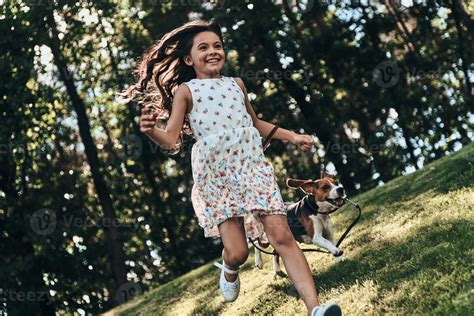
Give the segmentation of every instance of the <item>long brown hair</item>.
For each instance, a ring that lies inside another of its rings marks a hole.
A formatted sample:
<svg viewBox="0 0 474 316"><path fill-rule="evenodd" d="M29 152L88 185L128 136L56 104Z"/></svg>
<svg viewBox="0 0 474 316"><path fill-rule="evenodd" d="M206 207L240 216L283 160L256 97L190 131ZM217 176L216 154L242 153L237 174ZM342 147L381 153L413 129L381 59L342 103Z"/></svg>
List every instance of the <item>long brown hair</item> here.
<svg viewBox="0 0 474 316"><path fill-rule="evenodd" d="M149 110L157 112L157 118L163 126L167 121L171 113L173 97L175 89L182 83L190 80L196 78L196 74L192 66L188 66L184 61L185 56L190 53L195 35L204 31L210 31L218 35L223 44L223 39L221 29L219 25L212 22L198 20L187 23L167 33L157 42L148 49L141 59L141 61L134 71L139 80L136 84L131 86L119 95L126 98L122 102L126 103L136 98L140 107ZM179 152L183 143L183 132L193 137L187 116L185 116L184 123L177 142L175 146L170 150L170 154L175 154Z"/></svg>

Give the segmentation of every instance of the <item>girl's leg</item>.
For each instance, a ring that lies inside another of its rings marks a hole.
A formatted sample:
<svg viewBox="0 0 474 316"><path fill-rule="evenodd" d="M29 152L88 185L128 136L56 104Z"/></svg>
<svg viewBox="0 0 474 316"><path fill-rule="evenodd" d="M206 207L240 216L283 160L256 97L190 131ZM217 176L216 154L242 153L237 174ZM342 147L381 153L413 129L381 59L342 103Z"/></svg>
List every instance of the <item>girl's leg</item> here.
<svg viewBox="0 0 474 316"><path fill-rule="evenodd" d="M282 258L289 276L295 287L302 298L309 312L310 313L314 307L319 305L319 301L314 282L307 260L303 253L296 243L287 223L286 216L284 215L279 214L275 215L262 215L261 218L264 225L264 229L271 244Z"/></svg>
<svg viewBox="0 0 474 316"><path fill-rule="evenodd" d="M249 254L242 217L234 217L236 218L231 218L225 221L218 226L222 242L224 247L222 256L226 266L233 270L237 270L247 259ZM237 279L237 274L232 275L232 274L225 273L226 281L233 282Z"/></svg>

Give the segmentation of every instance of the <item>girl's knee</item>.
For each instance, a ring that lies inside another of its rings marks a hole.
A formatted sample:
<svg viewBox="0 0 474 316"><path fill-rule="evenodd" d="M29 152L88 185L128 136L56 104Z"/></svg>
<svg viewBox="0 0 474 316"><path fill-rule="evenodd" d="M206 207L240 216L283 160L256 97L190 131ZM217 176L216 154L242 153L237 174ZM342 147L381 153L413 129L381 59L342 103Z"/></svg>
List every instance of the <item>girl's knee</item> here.
<svg viewBox="0 0 474 316"><path fill-rule="evenodd" d="M287 247L292 246L295 242L294 238L289 228L282 227L279 229L273 230L273 232L269 234L267 233L269 239L271 243L274 248L283 247Z"/></svg>
<svg viewBox="0 0 474 316"><path fill-rule="evenodd" d="M248 258L249 254L248 248L246 246L245 248L239 249L225 249L226 263L231 264L229 265L239 266L246 262Z"/></svg>

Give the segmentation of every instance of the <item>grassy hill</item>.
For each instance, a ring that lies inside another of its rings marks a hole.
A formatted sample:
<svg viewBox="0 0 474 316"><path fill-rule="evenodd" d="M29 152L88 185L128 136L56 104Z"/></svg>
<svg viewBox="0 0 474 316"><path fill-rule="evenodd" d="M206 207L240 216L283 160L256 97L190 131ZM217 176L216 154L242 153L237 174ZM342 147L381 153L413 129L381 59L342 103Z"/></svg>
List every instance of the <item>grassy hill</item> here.
<svg viewBox="0 0 474 316"><path fill-rule="evenodd" d="M353 198L363 209L362 218L342 245L347 260L337 264L330 255L315 253L306 253L322 301L335 300L339 303L345 315L378 314L408 315L412 314L457 315L466 315L474 313L474 256L473 252L474 226L474 143L459 151L428 165L419 171L393 180L385 185ZM263 270L254 269L253 250L249 259L241 268L241 295L235 303L224 303L218 288L219 270L209 263L147 293L107 313L106 315L188 315L193 314L254 315L306 315L304 304L287 278L273 275L270 256L264 255L265 266ZM356 213L353 208L345 207L333 216L337 237L347 227Z"/></svg>

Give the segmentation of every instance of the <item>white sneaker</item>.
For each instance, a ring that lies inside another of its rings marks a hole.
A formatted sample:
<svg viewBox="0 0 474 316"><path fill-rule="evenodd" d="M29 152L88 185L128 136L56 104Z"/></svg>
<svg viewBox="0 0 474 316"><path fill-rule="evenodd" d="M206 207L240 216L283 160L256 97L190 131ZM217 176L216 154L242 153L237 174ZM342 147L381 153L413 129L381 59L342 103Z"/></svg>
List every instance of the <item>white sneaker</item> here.
<svg viewBox="0 0 474 316"><path fill-rule="evenodd" d="M318 306L312 309L311 316L341 316L342 314L341 310L337 303L332 302L327 304Z"/></svg>
<svg viewBox="0 0 474 316"><path fill-rule="evenodd" d="M223 260L223 265L217 262L213 262L215 266L221 269L220 280L219 284L221 292L224 297L225 301L230 302L234 301L238 298L240 289L240 280L238 275L237 278L234 282L230 282L226 280L224 272L231 274L238 274L240 270L232 270L226 267Z"/></svg>

